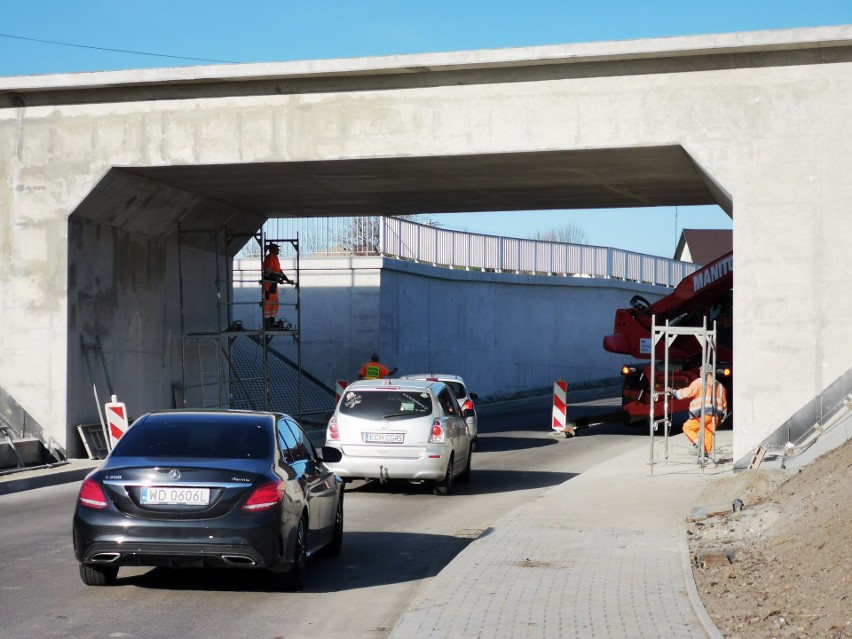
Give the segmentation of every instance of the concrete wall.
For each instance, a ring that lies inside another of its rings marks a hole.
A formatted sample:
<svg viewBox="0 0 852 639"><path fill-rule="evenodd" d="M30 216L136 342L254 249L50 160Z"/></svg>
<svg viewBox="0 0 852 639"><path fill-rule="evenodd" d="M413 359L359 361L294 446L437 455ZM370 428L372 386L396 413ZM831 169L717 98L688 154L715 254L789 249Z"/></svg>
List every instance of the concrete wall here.
<svg viewBox="0 0 852 639"><path fill-rule="evenodd" d="M127 406L131 419L149 410L174 406L174 386L182 384L183 334L189 332L214 332L224 327L228 308L217 307L219 287L227 285L216 282L217 262L223 281L228 277L228 263L221 256L180 243L177 232L163 238L109 226L72 216L69 220L69 243L67 357L67 438L69 454L81 456L82 448L75 429L77 424L98 423L99 411L110 398L110 387ZM198 378L198 357L187 357L188 377ZM194 343L185 344L191 352ZM38 351L37 345L29 345L33 351Z"/></svg>
<svg viewBox="0 0 852 639"><path fill-rule="evenodd" d="M387 367L399 367L401 373L435 372L462 374L473 391L486 397L551 386L559 377L577 383L616 376L626 357L607 353L601 347L603 336L612 331L615 309L627 306L629 298L638 293L654 301L662 293L657 287L615 280L499 274L445 269L380 257L301 259L300 272L302 359L305 369L331 387L340 379L352 381L372 352L378 351ZM259 299L259 286L250 284L236 290L235 305L246 328L259 327L259 311L250 303ZM294 320L295 289L284 287L280 315ZM297 351L290 337L277 337L272 345L295 360ZM256 269L258 263L242 259L235 269ZM292 276L295 269L293 262L285 259L281 267Z"/></svg>

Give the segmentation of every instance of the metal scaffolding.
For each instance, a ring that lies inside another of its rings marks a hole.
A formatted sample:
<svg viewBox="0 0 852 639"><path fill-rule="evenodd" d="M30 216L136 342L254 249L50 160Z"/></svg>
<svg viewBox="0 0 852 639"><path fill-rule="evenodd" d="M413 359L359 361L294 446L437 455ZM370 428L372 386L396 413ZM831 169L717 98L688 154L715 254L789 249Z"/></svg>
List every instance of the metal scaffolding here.
<svg viewBox="0 0 852 639"><path fill-rule="evenodd" d="M706 316L701 327L679 327L670 325L668 319L664 326L657 326L655 314L652 319L650 386L651 392L649 414L650 456L650 468L653 475L655 460L655 435L661 428L664 444L664 459L669 460L669 436L672 424L669 397L665 390L671 386L670 377L672 371L669 360L669 351L674 340L681 336L692 336L699 342L702 351L700 377L702 384L706 383L707 373L715 371L717 362L716 339L716 324L714 320L712 329L708 328ZM703 469L707 462L707 457L704 446L705 430L703 426L705 418L705 407L702 401L698 445L697 462ZM663 364L663 383L661 391L654 388L657 362L656 354L657 346L662 341L664 345ZM661 397L663 402L663 415L661 419L655 419L655 404ZM711 457L716 462L715 437ZM702 386L702 398L706 395Z"/></svg>
<svg viewBox="0 0 852 639"><path fill-rule="evenodd" d="M257 410L271 410L272 397L271 393L269 348L275 338L291 338L296 345L297 361L296 393L299 419L302 415L302 356L300 332L301 316L299 238L269 238L261 233L253 236L261 248L261 255L265 254L267 246L272 243L291 247L295 255L295 270L293 282L295 302L280 305L295 308L294 322L287 321L274 328L267 327L262 319L263 291L260 279L245 280L242 273L235 274L227 248L235 237L228 234L226 227L216 227L216 229L180 231L178 254L180 286L181 348L181 383L173 388L175 408L247 408ZM183 240L186 234L209 234L215 246L215 302L210 306L216 311L216 330L196 330L188 324L186 307ZM237 340L254 339L262 346L262 359L249 375L241 374L234 357L234 348ZM259 310L259 329L245 328L240 320L234 318L234 309L239 304L248 304ZM257 302L235 302L233 292L234 284L257 284Z"/></svg>

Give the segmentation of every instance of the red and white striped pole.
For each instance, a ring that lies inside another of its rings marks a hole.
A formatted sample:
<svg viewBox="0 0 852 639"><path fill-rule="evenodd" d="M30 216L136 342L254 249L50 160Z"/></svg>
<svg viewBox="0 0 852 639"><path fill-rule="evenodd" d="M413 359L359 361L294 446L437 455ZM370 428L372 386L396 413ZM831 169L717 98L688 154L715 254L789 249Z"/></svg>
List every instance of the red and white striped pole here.
<svg viewBox="0 0 852 639"><path fill-rule="evenodd" d="M117 401L116 395L111 395L111 402L105 404L105 409L109 430L109 439L108 446L111 451L117 442L127 430L128 426L128 418L125 404Z"/></svg>
<svg viewBox="0 0 852 639"><path fill-rule="evenodd" d="M568 383L564 380L558 380L554 383L553 390L553 410L552 427L555 433L574 434L574 428L567 425L567 397Z"/></svg>
<svg viewBox="0 0 852 639"><path fill-rule="evenodd" d="M335 403L338 404L345 388L348 386L349 382L346 380L336 380L336 396Z"/></svg>

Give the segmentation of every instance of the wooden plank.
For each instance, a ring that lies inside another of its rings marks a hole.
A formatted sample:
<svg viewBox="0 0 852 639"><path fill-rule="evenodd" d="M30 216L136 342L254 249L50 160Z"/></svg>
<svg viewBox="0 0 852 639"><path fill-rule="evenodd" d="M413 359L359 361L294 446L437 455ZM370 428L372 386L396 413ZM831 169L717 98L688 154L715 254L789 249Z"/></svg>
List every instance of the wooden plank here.
<svg viewBox="0 0 852 639"><path fill-rule="evenodd" d="M733 553L717 552L710 552L706 553L698 554L694 556L694 565L699 568L705 568L715 566L725 566L733 564L734 557Z"/></svg>
<svg viewBox="0 0 852 639"><path fill-rule="evenodd" d="M763 460L766 454L767 450L766 446L761 445L758 448L749 466L750 469L755 469L759 467Z"/></svg>

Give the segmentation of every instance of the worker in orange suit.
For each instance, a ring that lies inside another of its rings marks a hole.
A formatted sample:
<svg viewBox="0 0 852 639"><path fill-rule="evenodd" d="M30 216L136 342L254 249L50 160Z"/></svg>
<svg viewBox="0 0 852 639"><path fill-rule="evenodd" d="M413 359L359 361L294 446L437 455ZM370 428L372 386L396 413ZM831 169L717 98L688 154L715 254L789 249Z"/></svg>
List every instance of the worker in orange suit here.
<svg viewBox="0 0 852 639"><path fill-rule="evenodd" d="M383 379L394 374L398 371L398 368L389 369L379 362L379 356L376 352L371 355L371 360L362 366L359 373L359 379Z"/></svg>
<svg viewBox="0 0 852 639"><path fill-rule="evenodd" d="M677 399L691 398L689 409L689 419L683 424L683 432L692 443L694 448L698 447L699 434L702 405L704 406L704 451L709 455L713 447L714 433L720 419L727 411L727 394L723 385L715 381L713 373L709 370L706 374L706 383L702 383L701 377L696 378L688 387L680 389L667 388L667 391Z"/></svg>
<svg viewBox="0 0 852 639"><path fill-rule="evenodd" d="M280 248L276 243L271 243L266 247L267 254L263 261L262 268L263 306L264 327L269 330L276 327L276 317L279 307L278 284L286 282L291 284L295 283L285 275L281 268L279 258Z"/></svg>

